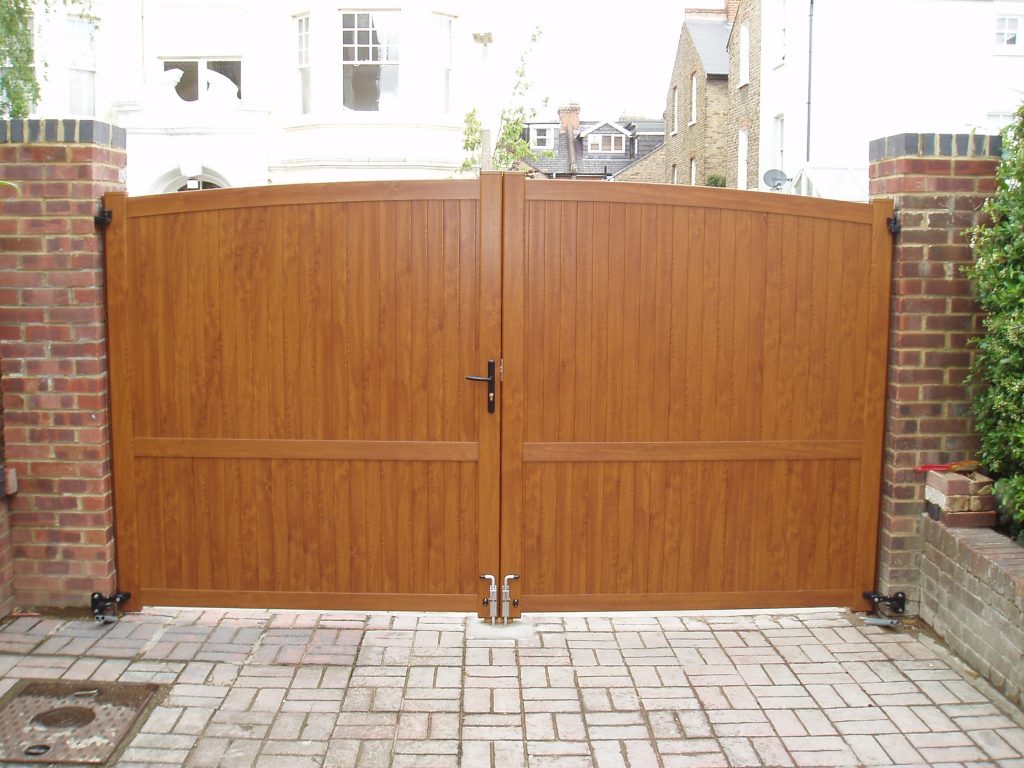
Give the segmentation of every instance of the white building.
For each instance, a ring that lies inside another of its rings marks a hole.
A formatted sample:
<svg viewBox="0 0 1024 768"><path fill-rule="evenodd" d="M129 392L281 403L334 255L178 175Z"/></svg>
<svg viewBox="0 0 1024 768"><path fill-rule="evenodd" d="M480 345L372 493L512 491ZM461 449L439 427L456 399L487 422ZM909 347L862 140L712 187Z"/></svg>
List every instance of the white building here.
<svg viewBox="0 0 1024 768"><path fill-rule="evenodd" d="M402 0L392 3L301 0L89 0L84 9L57 3L35 17L36 58L42 93L32 117L92 117L127 128L129 194L161 193L195 185L237 186L320 181L451 177L461 165L463 118L486 62L486 46L476 45L464 13L466 0Z"/></svg>
<svg viewBox="0 0 1024 768"><path fill-rule="evenodd" d="M758 158L760 189L765 189L763 173L778 168L793 180L790 186L800 193L857 200L867 198L868 147L870 140L899 133L998 133L1024 98L1024 0L761 0L760 61L761 90ZM730 47L741 43L735 29Z"/></svg>

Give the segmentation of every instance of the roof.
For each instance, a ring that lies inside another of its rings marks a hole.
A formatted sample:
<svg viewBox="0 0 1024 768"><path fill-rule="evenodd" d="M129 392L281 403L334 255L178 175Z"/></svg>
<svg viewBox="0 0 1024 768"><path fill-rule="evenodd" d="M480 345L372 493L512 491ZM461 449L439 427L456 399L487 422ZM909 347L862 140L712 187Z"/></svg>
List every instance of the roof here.
<svg viewBox="0 0 1024 768"><path fill-rule="evenodd" d="M729 69L729 61L727 47L731 25L724 21L706 20L693 20L684 22L684 28L688 30L702 65L707 75L728 75Z"/></svg>
<svg viewBox="0 0 1024 768"><path fill-rule="evenodd" d="M665 130L663 120L634 120L635 129L637 133L646 133L663 134Z"/></svg>

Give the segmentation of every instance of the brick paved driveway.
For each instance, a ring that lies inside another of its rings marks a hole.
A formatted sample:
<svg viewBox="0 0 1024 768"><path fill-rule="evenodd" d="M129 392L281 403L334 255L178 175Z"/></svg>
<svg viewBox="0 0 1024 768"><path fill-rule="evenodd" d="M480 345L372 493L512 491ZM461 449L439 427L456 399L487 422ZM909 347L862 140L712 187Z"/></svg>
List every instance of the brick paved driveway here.
<svg viewBox="0 0 1024 768"><path fill-rule="evenodd" d="M114 626L22 616L0 628L0 690L7 691L19 677L166 683L167 692L120 757L120 766L464 766L468 768L674 766L990 765L1024 766L1024 731L963 675L942 649L905 633L864 626L858 617L839 610L746 614L614 615L610 618L534 616L513 629L493 631L467 615L328 613L158 609L130 615Z"/></svg>

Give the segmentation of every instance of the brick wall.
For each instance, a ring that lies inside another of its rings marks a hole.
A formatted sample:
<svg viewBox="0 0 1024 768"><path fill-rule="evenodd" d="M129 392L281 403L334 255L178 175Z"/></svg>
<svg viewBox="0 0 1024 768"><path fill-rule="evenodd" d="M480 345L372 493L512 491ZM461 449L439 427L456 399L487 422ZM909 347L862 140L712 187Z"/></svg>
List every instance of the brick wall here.
<svg viewBox="0 0 1024 768"><path fill-rule="evenodd" d="M921 596L920 615L970 666L1017 705L1024 705L1024 549L992 530L981 528L951 528L937 521L923 517L924 547L921 568Z"/></svg>
<svg viewBox="0 0 1024 768"><path fill-rule="evenodd" d="M125 131L91 120L0 121L0 177L16 183L19 191L0 200L0 353L2 359L3 425L7 465L19 473L19 492L9 498L15 599L18 605L86 606L91 590L108 592L114 586L114 561L104 293L101 240L93 220L104 192L124 189Z"/></svg>
<svg viewBox="0 0 1024 768"><path fill-rule="evenodd" d="M672 169L676 165L679 184L690 184L690 159L696 159L697 183L703 185L711 174L726 175L726 160L730 144L728 121L730 112L729 84L724 77L707 77L688 29L684 24L681 34L666 104L666 128L664 162L664 182L671 183ZM679 96L678 132L672 136L673 87L677 87ZM695 73L697 88L697 120L690 125L692 82Z"/></svg>
<svg viewBox="0 0 1024 768"><path fill-rule="evenodd" d="M6 496L0 496L0 618L10 613L14 604L13 556L10 533L9 508Z"/></svg>
<svg viewBox="0 0 1024 768"><path fill-rule="evenodd" d="M725 159L727 186L733 188L758 189L759 181L760 104L761 75L762 19L760 0L743 0L738 7L729 40L729 94L728 147ZM749 82L741 87L739 78L740 50L740 29L744 24L749 28L750 45L749 60ZM746 130L748 135L747 176L745 186L737 179L738 165L738 135L740 130Z"/></svg>
<svg viewBox="0 0 1024 768"><path fill-rule="evenodd" d="M999 137L957 135L901 134L870 143L870 195L894 198L903 231L895 238L887 409L880 532L879 587L884 592L905 591L911 601L910 610L915 613L918 607L924 477L912 468L922 463L940 463L972 457L978 443L971 433L969 397L963 383L971 359L968 339L980 330L980 316L971 295L971 287L960 268L973 259L963 230L978 221L980 205L995 186L995 169L1000 153Z"/></svg>
<svg viewBox="0 0 1024 768"><path fill-rule="evenodd" d="M617 173L612 177L613 181L664 183L665 177L664 144L657 148Z"/></svg>

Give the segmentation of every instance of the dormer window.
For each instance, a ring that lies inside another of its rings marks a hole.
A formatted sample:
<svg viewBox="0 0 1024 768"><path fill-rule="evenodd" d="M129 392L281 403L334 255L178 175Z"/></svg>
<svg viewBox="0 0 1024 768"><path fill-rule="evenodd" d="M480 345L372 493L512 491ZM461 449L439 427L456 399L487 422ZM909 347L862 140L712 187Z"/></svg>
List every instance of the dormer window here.
<svg viewBox="0 0 1024 768"><path fill-rule="evenodd" d="M625 153L625 148L624 135L620 134L591 134L588 138L588 151L595 153Z"/></svg>
<svg viewBox="0 0 1024 768"><path fill-rule="evenodd" d="M554 148L554 129L550 126L531 126L530 131L530 144L531 148L541 150L549 150Z"/></svg>

